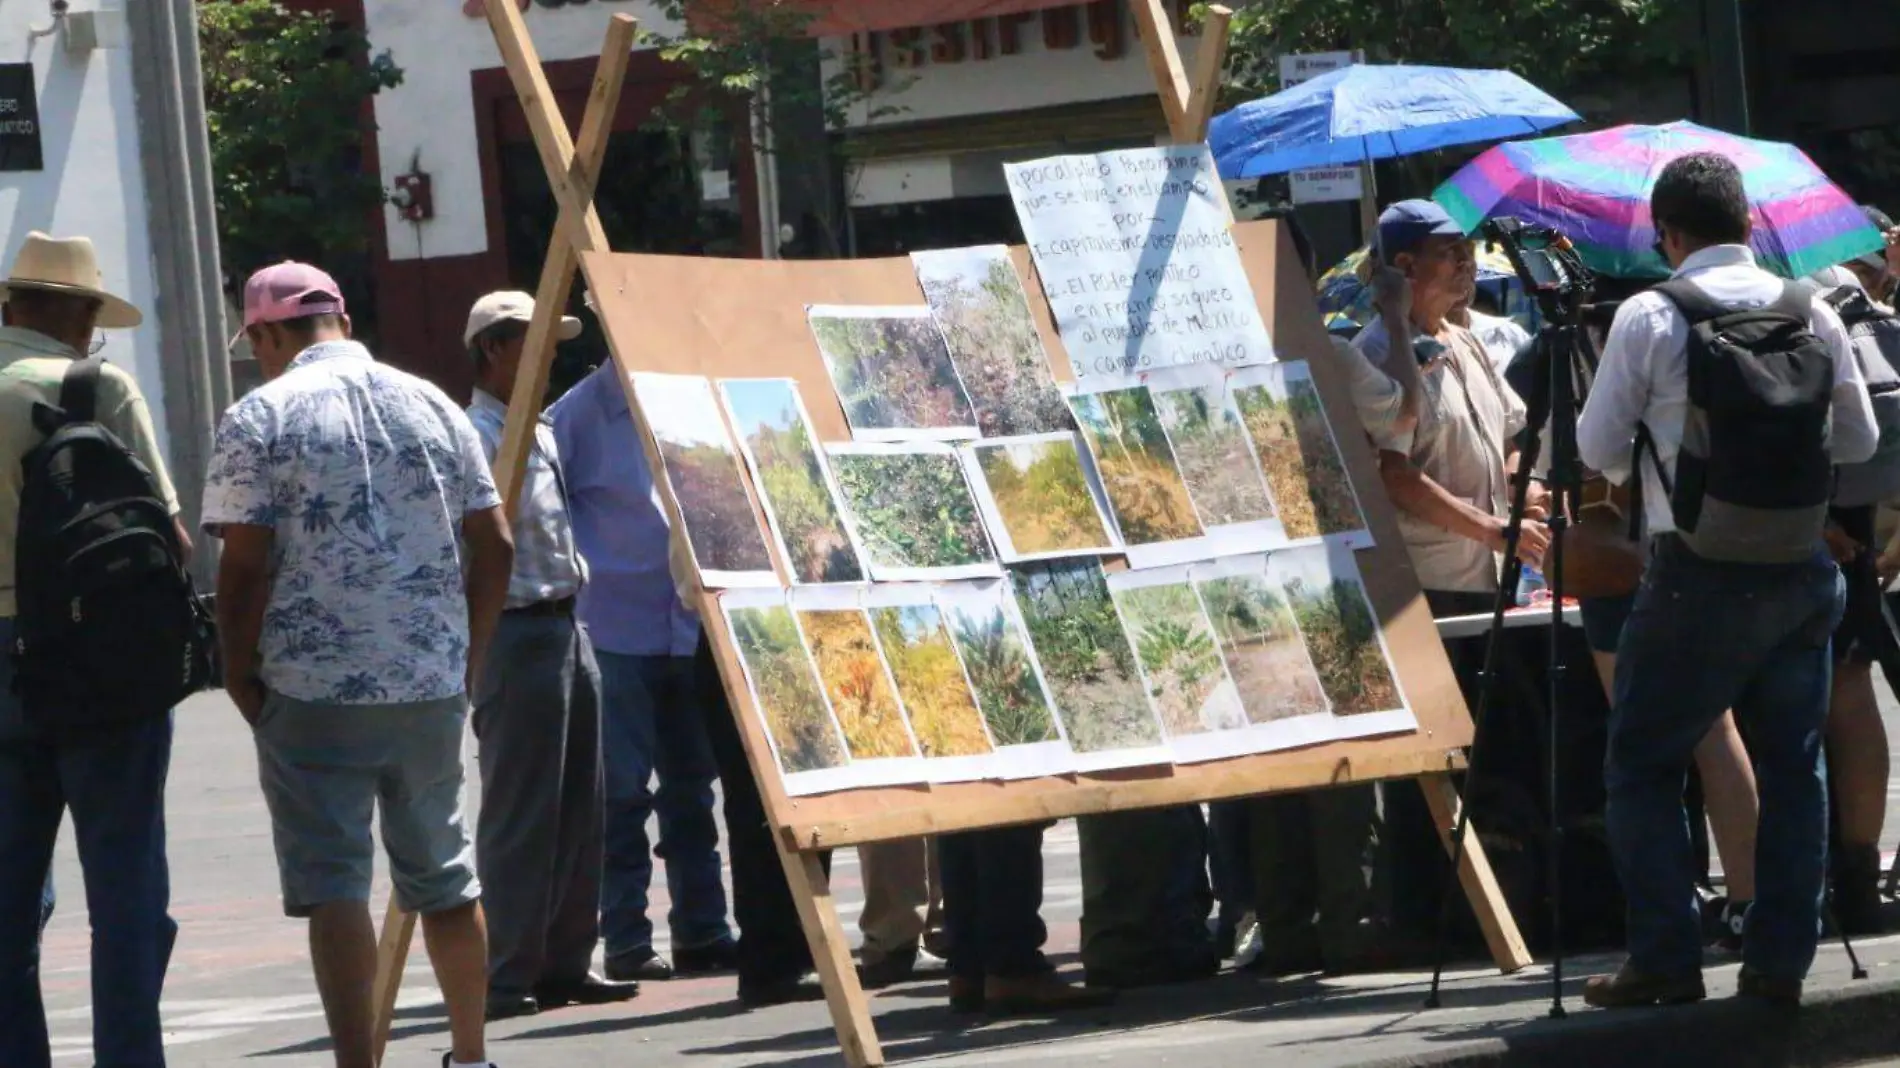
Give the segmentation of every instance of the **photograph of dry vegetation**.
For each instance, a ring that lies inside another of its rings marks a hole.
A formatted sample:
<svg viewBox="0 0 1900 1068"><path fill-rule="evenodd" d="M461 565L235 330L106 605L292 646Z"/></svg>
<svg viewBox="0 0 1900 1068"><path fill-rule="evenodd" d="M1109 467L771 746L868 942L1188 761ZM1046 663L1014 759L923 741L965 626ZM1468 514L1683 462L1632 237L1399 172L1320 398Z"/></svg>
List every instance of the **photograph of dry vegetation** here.
<svg viewBox="0 0 1900 1068"><path fill-rule="evenodd" d="M1163 737L1098 563L1087 560L1014 565L1011 569L1012 587L1033 647L1074 750L1083 753L1163 744Z"/></svg>
<svg viewBox="0 0 1900 1068"><path fill-rule="evenodd" d="M1173 451L1163 429L1149 390L1143 386L1069 398L1071 407L1086 438L1123 538L1130 544L1140 545L1202 536L1203 531Z"/></svg>
<svg viewBox="0 0 1900 1068"><path fill-rule="evenodd" d="M743 662L757 705L773 742L782 772L793 773L842 767L847 758L790 609L782 606L729 609L728 614L735 645Z"/></svg>
<svg viewBox="0 0 1900 1068"><path fill-rule="evenodd" d="M946 449L913 451L897 454L833 451L829 457L855 528L873 567L898 571L976 565L995 560L955 451Z"/></svg>
<svg viewBox="0 0 1900 1068"><path fill-rule="evenodd" d="M944 624L941 613L933 604L871 608L870 614L919 745L927 757L970 756L994 751Z"/></svg>
<svg viewBox="0 0 1900 1068"><path fill-rule="evenodd" d="M1186 582L1116 589L1113 596L1132 639L1148 691L1170 737L1249 726L1235 686L1223 666L1216 639L1192 587Z"/></svg>
<svg viewBox="0 0 1900 1068"><path fill-rule="evenodd" d="M790 379L727 380L720 384L736 429L755 472L755 482L777 527L797 583L859 582L866 578L829 485L808 424L797 401L796 384Z"/></svg>
<svg viewBox="0 0 1900 1068"><path fill-rule="evenodd" d="M976 458L996 514L1016 557L1069 552L1105 551L1113 544L1088 485L1074 437L1066 434L1052 439L1001 444L982 443L969 447Z"/></svg>
<svg viewBox="0 0 1900 1068"><path fill-rule="evenodd" d="M642 415L649 423L659 447L665 476L677 500L698 567L703 571L772 573L773 567L756 514L748 495L739 462L707 379L695 376L635 374L634 379Z"/></svg>
<svg viewBox="0 0 1900 1068"><path fill-rule="evenodd" d="M1055 383L1020 280L1006 249L999 245L913 253L912 260L929 305L976 412L979 427L986 438L1071 430L1073 421Z"/></svg>
<svg viewBox="0 0 1900 1068"><path fill-rule="evenodd" d="M976 417L928 308L882 310L876 315L843 314L844 308L813 308L809 321L853 432L967 429L975 437Z"/></svg>
<svg viewBox="0 0 1900 1068"><path fill-rule="evenodd" d="M1260 476L1245 428L1224 385L1152 393L1160 420L1166 429L1186 485L1204 523L1217 526L1275 519L1275 507Z"/></svg>
<svg viewBox="0 0 1900 1068"><path fill-rule="evenodd" d="M987 604L960 601L946 607L946 619L992 738L999 747L1057 741L1059 737L1052 708L1036 675L1023 638L999 602Z"/></svg>
<svg viewBox="0 0 1900 1068"><path fill-rule="evenodd" d="M1329 702L1302 640L1292 611L1279 587L1263 575L1232 575L1199 581L1196 586L1217 635L1221 653L1238 687L1241 703L1250 721L1257 723L1330 712Z"/></svg>
<svg viewBox="0 0 1900 1068"><path fill-rule="evenodd" d="M798 616L821 680L853 760L917 756L917 754L864 612L858 609L801 611Z"/></svg>
<svg viewBox="0 0 1900 1068"><path fill-rule="evenodd" d="M1281 376L1278 383L1244 386L1234 391L1239 410L1253 442L1288 536L1295 539L1361 530L1365 525L1317 392L1302 365L1280 364L1262 370Z"/></svg>
<svg viewBox="0 0 1900 1068"><path fill-rule="evenodd" d="M1337 715L1345 716L1402 709L1402 699L1380 640L1375 616L1356 572L1342 575L1333 570L1323 546L1272 554L1268 567L1284 590L1321 683Z"/></svg>

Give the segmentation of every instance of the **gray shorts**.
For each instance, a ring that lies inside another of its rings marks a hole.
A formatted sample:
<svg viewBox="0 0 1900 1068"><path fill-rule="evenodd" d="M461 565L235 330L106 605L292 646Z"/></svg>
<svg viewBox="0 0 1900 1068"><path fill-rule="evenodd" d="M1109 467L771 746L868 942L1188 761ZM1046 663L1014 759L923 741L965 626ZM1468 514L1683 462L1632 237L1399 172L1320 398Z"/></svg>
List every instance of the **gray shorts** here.
<svg viewBox="0 0 1900 1068"><path fill-rule="evenodd" d="M372 815L380 802L382 834L397 899L405 911L430 914L478 900L481 889L474 871L472 839L462 811L464 772L461 754L467 703L464 696L429 702L383 705L345 705L305 702L273 693L268 697L255 732L260 779L271 817L286 915L305 918L318 904L369 900L373 868Z"/></svg>

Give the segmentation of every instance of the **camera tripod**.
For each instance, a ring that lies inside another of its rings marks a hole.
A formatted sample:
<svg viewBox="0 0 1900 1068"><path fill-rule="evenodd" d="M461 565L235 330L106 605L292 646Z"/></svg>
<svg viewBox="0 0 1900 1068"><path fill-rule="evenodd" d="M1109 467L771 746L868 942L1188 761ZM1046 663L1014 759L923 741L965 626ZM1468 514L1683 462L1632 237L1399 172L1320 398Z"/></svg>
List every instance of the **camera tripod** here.
<svg viewBox="0 0 1900 1068"><path fill-rule="evenodd" d="M1483 236L1503 247L1525 289L1537 300L1543 323L1533 343L1519 358L1530 360L1534 386L1525 398L1528 425L1520 441L1517 469L1511 480L1509 516L1504 535L1504 565L1487 635L1466 783L1477 779L1486 717L1498 684L1506 612L1513 606L1523 566L1517 555L1538 460L1548 436L1550 456L1547 476L1549 546L1543 563L1551 597L1547 673L1549 718L1546 749L1547 885L1553 953L1550 1017L1563 1018L1563 948L1561 898L1561 856L1563 836L1558 772L1563 700L1564 556L1569 517L1582 508L1583 466L1576 447L1576 425L1583 394L1581 379L1594 366L1581 325L1583 306L1591 291L1591 276L1564 236L1553 231L1527 226L1511 218L1485 222ZM1468 835L1471 805L1462 805L1452 835L1452 862L1446 872L1434 942L1434 971L1426 1008L1439 1008L1446 938L1455 878Z"/></svg>

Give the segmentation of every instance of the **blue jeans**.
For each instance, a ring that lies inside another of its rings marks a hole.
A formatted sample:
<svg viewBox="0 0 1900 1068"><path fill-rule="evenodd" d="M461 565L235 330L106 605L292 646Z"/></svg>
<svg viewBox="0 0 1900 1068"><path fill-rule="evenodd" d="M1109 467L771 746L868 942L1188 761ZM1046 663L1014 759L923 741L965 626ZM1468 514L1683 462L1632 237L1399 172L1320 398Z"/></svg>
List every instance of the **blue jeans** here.
<svg viewBox="0 0 1900 1068"><path fill-rule="evenodd" d="M1827 838L1827 811L1823 739L1831 682L1830 636L1842 612L1844 589L1839 570L1823 552L1802 564L1772 566L1725 564L1697 558L1672 536L1658 538L1618 648L1606 772L1608 833L1627 901L1631 965L1646 974L1673 978L1697 973L1701 965L1701 929L1683 791L1694 748L1725 709L1732 707L1750 737L1760 796L1756 898L1746 920L1744 964L1771 978L1801 979L1813 962L1818 934Z"/></svg>
<svg viewBox="0 0 1900 1068"><path fill-rule="evenodd" d="M72 813L92 932L91 972L94 1063L101 1068L161 1068L165 1064L158 1003L177 929L169 914L169 878L166 856L164 796L173 732L170 715L88 745L53 744L31 736L21 727L11 689L11 659L0 657L0 776L0 1064L12 1068L48 1068L51 1062L39 977L40 934L51 906L51 862L61 821L68 810ZM12 620L0 618L0 647L11 647Z"/></svg>
<svg viewBox="0 0 1900 1068"><path fill-rule="evenodd" d="M703 716L724 713L723 706L699 690L704 683L692 657L625 655L596 650L602 685L605 780L605 855L600 923L607 957L639 960L652 950L653 925L647 914L654 856L664 859L671 906L668 918L673 948L699 948L731 939L713 806L717 769ZM660 839L656 850L649 842L647 822L657 812ZM658 790L650 789L657 772Z"/></svg>

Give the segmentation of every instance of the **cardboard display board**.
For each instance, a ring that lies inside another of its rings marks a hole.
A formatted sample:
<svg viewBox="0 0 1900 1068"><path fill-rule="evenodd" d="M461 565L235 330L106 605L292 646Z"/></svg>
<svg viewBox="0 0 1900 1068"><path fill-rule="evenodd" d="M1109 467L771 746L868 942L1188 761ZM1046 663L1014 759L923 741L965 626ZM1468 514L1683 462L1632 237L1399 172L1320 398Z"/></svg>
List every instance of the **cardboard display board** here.
<svg viewBox="0 0 1900 1068"><path fill-rule="evenodd" d="M1375 547L1355 553L1357 566L1418 729L1412 732L1197 763L991 781L861 788L790 798L714 593L691 591L715 654L847 1062L855 1068L885 1063L820 858L828 848L1084 815L1404 778L1417 779L1448 850L1460 804L1450 773L1460 769L1474 730L1420 589L1377 469L1320 320L1313 291L1278 223L1258 223L1234 230L1254 298L1281 360L1307 360L1362 506ZM629 376L636 372L795 379L819 442L848 442L852 437L806 317L808 305L923 305L924 296L909 259L787 262L612 254L591 205L591 192L635 27L626 15L613 17L580 137L572 139L554 104L524 22L512 4L492 4L488 19L531 128L562 215L546 262L496 471L511 513L552 352L552 334L577 265L592 292L632 410L640 410ZM1190 77L1158 0L1133 0L1134 14L1175 144L1201 142L1216 100L1230 10L1208 7L1203 45ZM1495 960L1508 972L1531 962L1475 835L1460 855L1459 878ZM377 963L378 1053L386 1038L413 923L391 900ZM1075 381L1025 249L1010 250L1056 379ZM698 590L685 537L674 537L669 562L683 590ZM679 506L662 479L659 494L676 532L682 530ZM641 419L641 437L650 468L660 471L658 444ZM783 580L793 572L776 540L768 547ZM747 476L747 492L755 511L761 501Z"/></svg>
<svg viewBox="0 0 1900 1068"><path fill-rule="evenodd" d="M1457 766L1457 750L1472 741L1470 718L1415 577L1390 503L1380 491L1376 456L1358 426L1312 294L1297 263L1278 222L1244 224L1236 230L1247 272L1282 359L1307 357L1356 486L1360 487L1375 546L1355 555L1420 729L1410 733L1195 764L1136 768L1012 781L869 788L802 798L787 797L730 641L719 625L717 593L703 594L699 605L748 744L769 817L786 847L799 851L1111 811L1442 772ZM848 442L852 436L807 323L808 304L921 304L922 293L908 258L814 262L780 262L589 253L582 257L611 347L622 369L726 377L794 378L821 442ZM1023 249L1012 249L1058 381L1074 380Z"/></svg>

